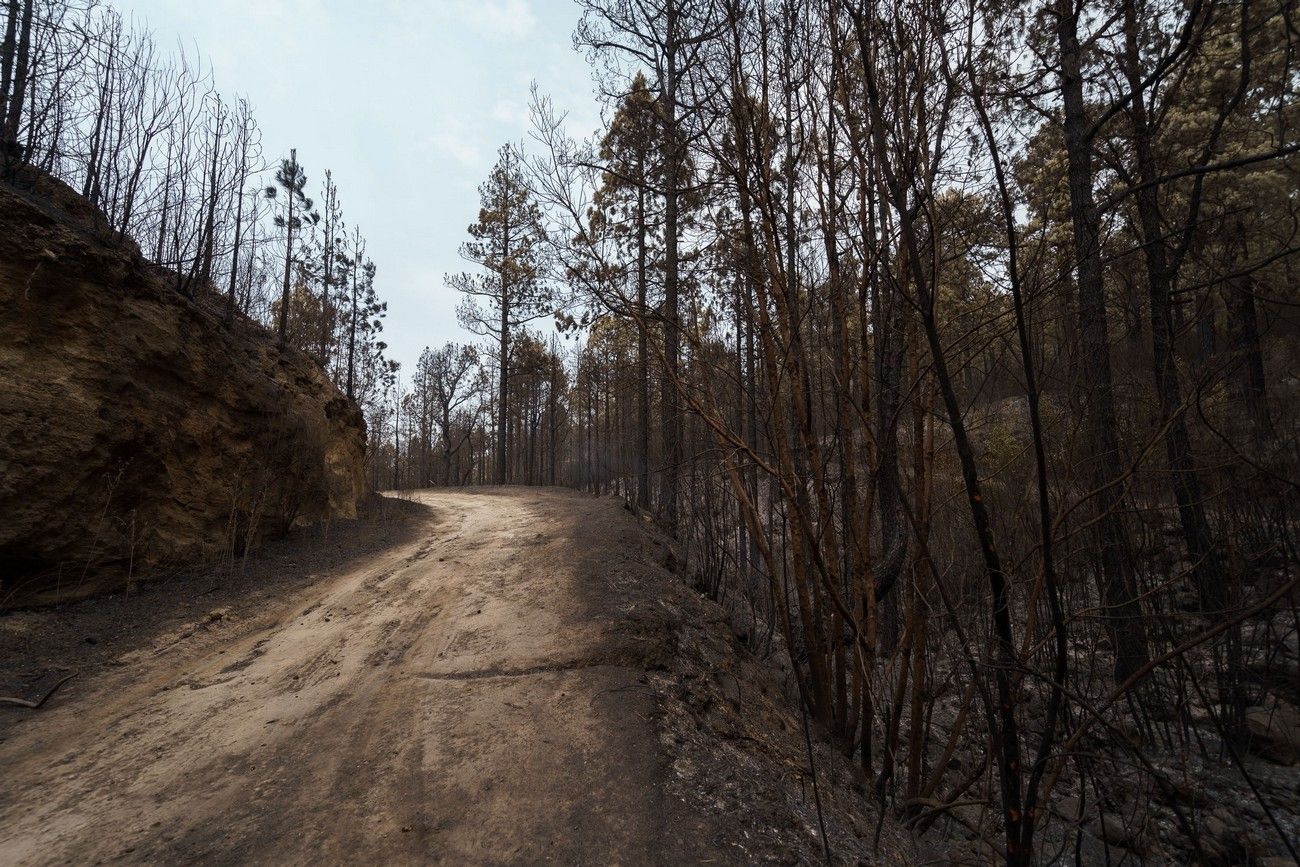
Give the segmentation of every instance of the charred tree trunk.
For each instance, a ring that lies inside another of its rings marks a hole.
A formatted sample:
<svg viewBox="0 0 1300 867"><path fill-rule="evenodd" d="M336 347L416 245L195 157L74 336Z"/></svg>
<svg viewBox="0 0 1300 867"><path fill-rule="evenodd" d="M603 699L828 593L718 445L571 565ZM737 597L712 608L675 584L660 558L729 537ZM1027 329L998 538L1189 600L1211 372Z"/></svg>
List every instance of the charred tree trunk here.
<svg viewBox="0 0 1300 867"><path fill-rule="evenodd" d="M648 512L651 504L651 481L649 465L650 445L650 392L647 311L647 253L645 200L647 191L643 185L637 189L637 378L638 387L637 402L638 428L636 433L637 453L637 488L636 501L639 508ZM646 175L643 163L640 169L642 178Z"/></svg>
<svg viewBox="0 0 1300 867"><path fill-rule="evenodd" d="M670 535L678 531L678 503L683 431L681 406L678 398L680 342L679 311L679 214L682 159L677 100L678 72L678 11L675 1L666 6L665 77L662 91L667 163L667 177L664 194L665 274L664 283L665 295L663 308L665 361L663 394L664 406L663 441L664 482L662 495L664 524Z"/></svg>
<svg viewBox="0 0 1300 867"><path fill-rule="evenodd" d="M1093 191L1092 154L1083 89L1082 52L1077 33L1079 13L1072 0L1061 0L1057 7L1057 30L1063 110L1063 127L1076 261L1078 325L1081 353L1078 386L1084 409L1083 426L1094 523L1093 533L1101 560L1100 589L1115 650L1114 679L1120 683L1147 661L1148 654L1124 514L1123 455L1117 434L1099 233L1100 222Z"/></svg>
<svg viewBox="0 0 1300 867"><path fill-rule="evenodd" d="M12 74L8 101L7 112L0 127L0 151L5 177L12 179L25 158L18 135L29 82L30 71L30 53L34 0L25 0L19 20L17 0L11 0L8 25L6 31L3 61L5 68L12 68ZM10 33L16 23L16 49L12 44Z"/></svg>
<svg viewBox="0 0 1300 867"><path fill-rule="evenodd" d="M1173 278L1166 242L1159 198L1158 172L1152 145L1152 135L1138 61L1137 26L1136 11L1132 2L1125 3L1126 71L1131 90L1129 114L1132 131L1131 139L1137 163L1139 186L1135 194L1147 278L1151 320L1153 372L1171 482L1187 554L1191 562L1193 578L1202 611L1221 611L1225 602L1223 566L1213 540L1206 515L1199 475L1192 456L1173 344L1174 329L1171 298Z"/></svg>

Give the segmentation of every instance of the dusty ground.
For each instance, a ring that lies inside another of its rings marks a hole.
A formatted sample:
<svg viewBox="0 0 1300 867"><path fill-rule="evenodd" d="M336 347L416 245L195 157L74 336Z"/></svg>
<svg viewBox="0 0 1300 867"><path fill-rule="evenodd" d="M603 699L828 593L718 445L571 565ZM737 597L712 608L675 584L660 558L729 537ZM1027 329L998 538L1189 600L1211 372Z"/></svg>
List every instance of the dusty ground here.
<svg viewBox="0 0 1300 867"><path fill-rule="evenodd" d="M505 489L494 491L417 493L413 503L386 502L382 516L334 528L330 539L306 535L265 553L240 577L218 569L118 598L0 616L0 653L11 675L65 668L79 671L38 710L0 708L0 863L205 862L685 863L814 862L822 852L799 721L771 670L741 656L720 615L665 571L665 544L613 501L553 490ZM874 823L851 773L819 746L822 793L835 861L897 863L898 855L867 854Z"/></svg>

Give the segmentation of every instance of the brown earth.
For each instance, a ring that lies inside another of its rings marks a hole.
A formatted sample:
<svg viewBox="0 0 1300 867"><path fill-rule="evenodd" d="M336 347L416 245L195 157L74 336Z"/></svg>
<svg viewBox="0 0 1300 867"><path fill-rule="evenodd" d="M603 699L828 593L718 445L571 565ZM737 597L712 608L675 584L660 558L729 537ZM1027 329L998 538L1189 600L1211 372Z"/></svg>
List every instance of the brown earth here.
<svg viewBox="0 0 1300 867"><path fill-rule="evenodd" d="M78 670L39 710L0 708L0 863L338 863L818 863L824 855L810 772L815 765L833 859L842 863L904 863L908 856L889 825L874 848L875 819L853 767L822 743L810 767L799 713L777 668L748 655L726 627L722 610L688 590L663 564L673 560L665 541L610 498L594 499L559 489L417 492L413 502L380 501L381 513L275 544L245 570L204 573L134 594L0 616L0 654L27 673Z"/></svg>
<svg viewBox="0 0 1300 867"><path fill-rule="evenodd" d="M31 171L16 186L0 185L0 434L0 606L72 599L133 579L238 552L298 523L353 515L366 490L363 467L365 440L362 416L308 357L294 350L279 350L272 335L238 314L227 324L220 303L206 286L187 295L177 289L176 278L144 260L134 244L113 234L90 205L63 184Z"/></svg>

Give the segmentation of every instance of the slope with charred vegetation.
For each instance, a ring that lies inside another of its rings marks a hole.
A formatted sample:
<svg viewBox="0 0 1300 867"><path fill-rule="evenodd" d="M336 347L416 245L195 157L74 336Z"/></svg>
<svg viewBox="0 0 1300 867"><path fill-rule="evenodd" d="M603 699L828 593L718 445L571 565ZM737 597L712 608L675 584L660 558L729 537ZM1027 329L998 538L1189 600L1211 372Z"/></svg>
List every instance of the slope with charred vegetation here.
<svg viewBox="0 0 1300 867"><path fill-rule="evenodd" d="M114 234L94 208L59 181L30 172L15 184L0 187L0 424L0 605L61 600L201 560L236 555L297 523L353 515L364 493L364 418L304 353L278 348L272 335L239 314L227 323L220 301L207 288L183 295L163 270L145 260L135 244Z"/></svg>

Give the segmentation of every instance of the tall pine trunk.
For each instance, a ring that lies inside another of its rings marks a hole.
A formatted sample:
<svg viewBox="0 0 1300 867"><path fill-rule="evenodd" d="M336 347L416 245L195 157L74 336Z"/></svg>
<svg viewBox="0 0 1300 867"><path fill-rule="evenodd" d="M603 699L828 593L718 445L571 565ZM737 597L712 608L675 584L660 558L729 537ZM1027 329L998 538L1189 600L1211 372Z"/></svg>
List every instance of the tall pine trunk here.
<svg viewBox="0 0 1300 867"><path fill-rule="evenodd" d="M1082 50L1077 37L1078 13L1072 0L1058 2L1057 28L1063 113L1063 129L1068 168L1068 183L1076 260L1078 329L1082 355L1077 386L1083 402L1087 476L1091 486L1093 534L1101 559L1100 590L1115 651L1114 678L1120 683L1145 663L1148 655L1124 515L1122 480L1124 461L1117 434L1105 301L1103 267L1099 240L1100 222L1093 191L1091 143L1083 89Z"/></svg>
<svg viewBox="0 0 1300 867"><path fill-rule="evenodd" d="M11 69L11 89L8 93L8 106L0 106L8 111L0 121L0 157L3 161L4 175L9 178L13 177L24 156L18 138L18 133L28 86L30 73L29 62L34 0L25 0L19 21L17 0L11 0L5 40L3 61L5 69ZM10 32L16 27L17 44L15 49Z"/></svg>
<svg viewBox="0 0 1300 867"><path fill-rule="evenodd" d="M638 431L636 435L637 449L637 506L643 510L649 510L651 501L649 461L650 445L650 389L648 351L647 310L647 250L645 204L646 191L643 184L637 191L637 330ZM642 159L640 169L640 177L645 178L645 167Z"/></svg>
<svg viewBox="0 0 1300 867"><path fill-rule="evenodd" d="M679 322L679 248L678 244L679 194L682 155L677 116L678 11L674 2L667 5L665 68L665 80L663 84L664 117L667 158L667 180L665 188L665 294L663 315L665 327L665 365L663 391L665 417L663 429L664 452L663 517L665 526L670 534L676 534L678 527L678 509L680 469L683 457L682 442L683 433L681 409L677 392L679 372L680 339Z"/></svg>
<svg viewBox="0 0 1300 867"><path fill-rule="evenodd" d="M1173 278L1159 199L1158 171L1152 144L1152 135L1138 62L1137 21L1132 2L1125 5L1126 71L1131 91L1130 116L1132 131L1131 138L1138 169L1139 186L1135 193L1148 286L1152 339L1152 359L1160 422L1164 432L1169 475L1200 606L1205 611L1219 611L1225 606L1224 569L1213 540L1205 509L1199 475L1191 450L1173 344L1174 330L1171 300Z"/></svg>
<svg viewBox="0 0 1300 867"><path fill-rule="evenodd" d="M289 188L286 225L286 245L281 302L279 313L278 332L279 345L283 349L286 344L291 275L293 242L294 204L294 190ZM291 149L291 155L290 159L292 170L290 177L295 178L297 174L296 149Z"/></svg>

